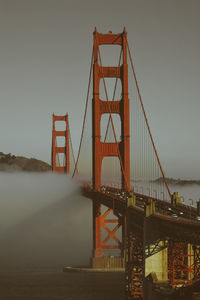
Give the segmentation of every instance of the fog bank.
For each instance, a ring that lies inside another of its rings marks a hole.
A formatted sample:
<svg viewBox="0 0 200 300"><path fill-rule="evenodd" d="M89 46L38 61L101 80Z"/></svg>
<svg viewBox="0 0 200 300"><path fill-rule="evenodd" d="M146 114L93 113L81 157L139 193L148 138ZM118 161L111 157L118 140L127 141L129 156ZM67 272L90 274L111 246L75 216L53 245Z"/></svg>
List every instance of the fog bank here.
<svg viewBox="0 0 200 300"><path fill-rule="evenodd" d="M178 192L181 197L182 195L184 202L184 204L190 205L193 204L196 208L196 202L199 201L200 197L200 185L194 184L189 184L184 186L182 185L171 185L170 183L169 187L170 185L171 192Z"/></svg>
<svg viewBox="0 0 200 300"><path fill-rule="evenodd" d="M1 193L0 204L0 241L1 245L0 258L0 267L7 266L55 266L88 264L91 253L91 202L81 196L79 187L69 178L65 175L61 175L49 173L45 174L19 173L12 174L4 173L0 173L0 189Z"/></svg>

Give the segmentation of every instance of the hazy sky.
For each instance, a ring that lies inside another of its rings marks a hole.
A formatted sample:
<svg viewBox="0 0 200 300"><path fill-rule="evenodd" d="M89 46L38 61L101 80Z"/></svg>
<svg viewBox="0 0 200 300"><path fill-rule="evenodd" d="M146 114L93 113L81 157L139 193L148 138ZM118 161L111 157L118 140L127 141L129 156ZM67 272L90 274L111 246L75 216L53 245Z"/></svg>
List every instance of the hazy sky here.
<svg viewBox="0 0 200 300"><path fill-rule="evenodd" d="M97 26L98 32L121 32L126 25L129 43L134 54L134 63L146 110L161 160L168 176L200 178L200 141L199 137L200 125L200 37L199 33L200 25L200 0L194 0L103 0L99 1L93 0L0 0L0 101L1 105L0 114L0 136L1 144L0 151L37 158L50 162L51 144L51 113L64 114L69 111L72 136L76 153L79 140L88 82L89 66L92 48L94 27Z"/></svg>

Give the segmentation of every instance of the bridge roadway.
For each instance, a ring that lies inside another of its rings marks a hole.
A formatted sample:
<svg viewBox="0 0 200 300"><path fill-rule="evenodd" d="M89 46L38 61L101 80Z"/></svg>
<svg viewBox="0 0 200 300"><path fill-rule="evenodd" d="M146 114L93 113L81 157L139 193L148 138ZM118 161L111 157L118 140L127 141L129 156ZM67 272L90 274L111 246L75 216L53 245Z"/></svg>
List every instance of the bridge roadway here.
<svg viewBox="0 0 200 300"><path fill-rule="evenodd" d="M200 219L198 216L197 209L183 204L179 204L173 205L169 202L151 197L155 202L156 209L154 214L144 219L145 213L145 205L150 197L145 195L133 192L133 194L136 198L136 202L135 206L129 206L128 208L131 216L130 221L135 233L142 239L144 226L144 221L145 219L146 237L146 243L149 244L153 243L157 240L167 240L172 239L178 241L199 245L200 243ZM95 200L113 210L117 214L126 215L127 207L127 201L129 194L119 189L104 186L99 190L94 190L88 185L82 185L82 194L86 197L94 201Z"/></svg>

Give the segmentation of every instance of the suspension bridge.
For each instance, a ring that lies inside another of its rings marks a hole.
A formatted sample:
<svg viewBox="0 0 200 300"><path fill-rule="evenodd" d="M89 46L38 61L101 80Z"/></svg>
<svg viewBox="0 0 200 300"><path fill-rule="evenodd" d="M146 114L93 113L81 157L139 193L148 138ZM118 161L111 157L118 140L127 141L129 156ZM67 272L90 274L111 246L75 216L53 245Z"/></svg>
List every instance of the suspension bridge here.
<svg viewBox="0 0 200 300"><path fill-rule="evenodd" d="M110 31L106 34L99 33L95 27L93 38L93 44L85 109L78 153L75 159L69 125L68 116L53 116L52 149L52 171L63 173L71 173L73 178L80 182L83 195L92 200L93 210L93 243L92 264L93 268L125 268L125 299L177 299L181 295L187 295L190 290L198 291L200 278L200 203L195 207L187 205L179 195L170 191L158 154L149 125L137 79L125 28L121 34L114 34ZM103 58L108 48L112 48L112 56L118 56L115 66L110 65L110 56ZM65 130L56 130L56 123L61 121L65 123ZM63 139L63 144L59 146L59 139Z"/></svg>

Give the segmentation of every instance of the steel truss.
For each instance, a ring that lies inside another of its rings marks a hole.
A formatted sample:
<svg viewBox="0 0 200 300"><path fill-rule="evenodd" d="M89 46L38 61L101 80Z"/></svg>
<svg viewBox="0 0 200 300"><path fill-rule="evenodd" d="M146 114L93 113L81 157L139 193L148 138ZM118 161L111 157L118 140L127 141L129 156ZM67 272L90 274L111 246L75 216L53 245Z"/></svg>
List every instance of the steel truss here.
<svg viewBox="0 0 200 300"><path fill-rule="evenodd" d="M143 243L143 239L140 237L135 235L133 231L131 230L130 219L128 215L127 217L126 236L126 269L125 280L126 278L125 287L125 292L126 298L127 300L136 299L142 299L143 297L143 281L144 273L143 275L144 265L144 258Z"/></svg>
<svg viewBox="0 0 200 300"><path fill-rule="evenodd" d="M153 243L151 244L147 244L145 247L145 258L147 258L161 251L166 248L167 248L168 244L168 241L166 240L159 239L157 240Z"/></svg>
<svg viewBox="0 0 200 300"><path fill-rule="evenodd" d="M194 282L200 279L200 245L192 245L185 242L181 242L169 240L168 251L168 256L169 276L169 280L172 287L185 286L194 284Z"/></svg>
<svg viewBox="0 0 200 300"><path fill-rule="evenodd" d="M96 258L103 257L105 249L110 250L114 250L119 249L121 252L121 257L124 257L125 233L125 217L118 214L117 213L117 218L112 218L114 217L108 218L111 214L115 214L114 213L112 209L108 209L104 212L102 212L102 205L98 202L97 201L93 203L93 228L94 240L93 238L94 243L93 248L94 246L94 252L93 256ZM120 228L121 227L122 228L121 241L116 235ZM102 234L103 228L107 234L107 236L103 238L103 232ZM109 224L113 224L115 225L112 229L109 225Z"/></svg>

